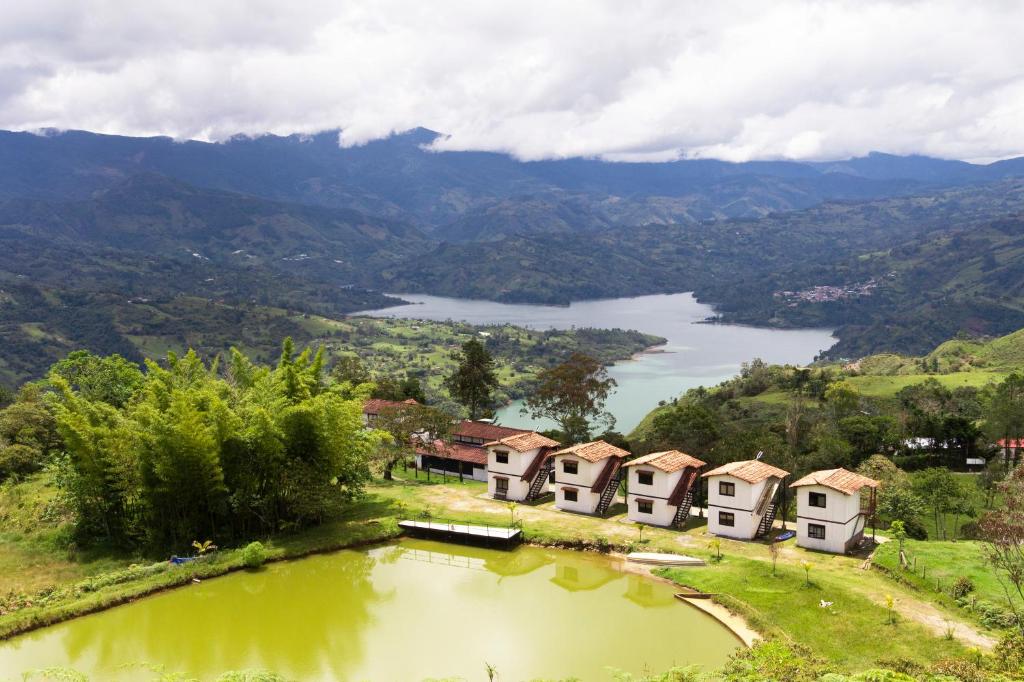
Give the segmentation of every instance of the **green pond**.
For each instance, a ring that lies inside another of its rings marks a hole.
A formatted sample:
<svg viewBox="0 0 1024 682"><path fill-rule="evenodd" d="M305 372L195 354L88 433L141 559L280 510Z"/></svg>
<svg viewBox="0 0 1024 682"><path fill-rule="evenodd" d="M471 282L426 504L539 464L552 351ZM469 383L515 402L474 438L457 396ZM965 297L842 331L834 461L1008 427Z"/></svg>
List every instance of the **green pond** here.
<svg viewBox="0 0 1024 682"><path fill-rule="evenodd" d="M612 679L609 667L632 672L659 672L676 665L701 664L706 670L720 666L739 644L733 635L710 616L673 598L672 586L617 569L615 560L601 555L528 547L508 551L474 548L411 539L367 550L351 550L269 565L260 571L234 573L30 633L0 644L0 679L17 679L20 671L53 665L70 666L100 680L151 679L147 664L207 680L228 669L268 668L296 680L363 680L396 681L448 678L486 681L485 662L495 666L502 681L575 677L586 681Z"/></svg>

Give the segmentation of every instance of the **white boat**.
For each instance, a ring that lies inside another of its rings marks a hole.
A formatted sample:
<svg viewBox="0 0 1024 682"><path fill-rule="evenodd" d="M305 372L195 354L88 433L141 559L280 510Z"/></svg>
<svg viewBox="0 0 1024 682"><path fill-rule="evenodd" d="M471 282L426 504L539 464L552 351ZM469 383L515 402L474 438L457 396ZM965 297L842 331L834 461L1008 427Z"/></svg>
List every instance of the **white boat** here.
<svg viewBox="0 0 1024 682"><path fill-rule="evenodd" d="M662 553L633 552L626 556L627 560L645 564L669 566L701 566L705 565L705 561L701 559L683 555Z"/></svg>

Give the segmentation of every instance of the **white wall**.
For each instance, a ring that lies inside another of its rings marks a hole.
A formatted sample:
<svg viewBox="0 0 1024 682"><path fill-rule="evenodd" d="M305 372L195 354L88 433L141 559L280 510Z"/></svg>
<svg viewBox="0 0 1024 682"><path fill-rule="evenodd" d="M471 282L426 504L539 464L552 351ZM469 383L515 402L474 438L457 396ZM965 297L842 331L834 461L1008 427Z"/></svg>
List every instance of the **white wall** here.
<svg viewBox="0 0 1024 682"><path fill-rule="evenodd" d="M558 509L590 514L594 513L600 500L600 494L592 493L590 489L601 472L608 463L607 459L592 463L573 455L568 454L555 456L555 489L556 497L554 505ZM574 461L578 463L578 470L576 474L565 473L563 464L567 461ZM577 490L577 501L573 502L565 499L564 488L573 488Z"/></svg>
<svg viewBox="0 0 1024 682"><path fill-rule="evenodd" d="M662 526L670 526L677 512L677 508L669 505L668 500L682 476L685 470L667 473L653 467L641 465L625 468L628 473L627 482L627 517L633 521ZM652 504L652 513L648 514L639 512L637 499L651 500ZM639 472L650 472L653 476L652 485L644 485L639 482Z"/></svg>
<svg viewBox="0 0 1024 682"><path fill-rule="evenodd" d="M762 518L754 514L754 510L766 486L772 479L767 479L755 484L751 484L729 475L707 477L709 509L708 531L716 535L741 539L753 539ZM718 521L720 511L734 513L735 525L731 527L721 525ZM730 497L719 493L719 482L732 482L735 486L735 495Z"/></svg>
<svg viewBox="0 0 1024 682"><path fill-rule="evenodd" d="M525 500L528 494L531 482L521 480L523 475L540 452L540 448L521 453L506 447L498 446L491 446L487 448L488 456L486 479L488 483L488 495L494 498L496 490L495 478L500 477L508 479L508 492L505 499L519 501ZM497 454L508 452L508 463L497 463Z"/></svg>
<svg viewBox="0 0 1024 682"><path fill-rule="evenodd" d="M797 545L804 548L835 553L844 553L847 542L859 531L864 530L860 514L860 493L848 495L824 486L803 486L794 490L797 498ZM826 508L809 506L809 496L812 492L826 494ZM825 540L810 538L808 529L809 524L825 525Z"/></svg>

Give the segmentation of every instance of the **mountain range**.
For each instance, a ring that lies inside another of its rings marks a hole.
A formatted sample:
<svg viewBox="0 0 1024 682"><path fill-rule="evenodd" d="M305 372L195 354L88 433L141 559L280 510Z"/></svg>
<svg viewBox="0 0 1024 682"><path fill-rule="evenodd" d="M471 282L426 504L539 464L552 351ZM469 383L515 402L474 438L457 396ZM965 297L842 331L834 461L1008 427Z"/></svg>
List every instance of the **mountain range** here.
<svg viewBox="0 0 1024 682"><path fill-rule="evenodd" d="M1024 204L1024 157L983 165L924 157L880 154L836 162L678 160L664 163L613 163L591 158L524 162L500 153L434 151L438 133L419 129L360 146L342 146L344 134L238 137L219 143L110 136L77 131L34 133L0 132L0 341L0 376L17 381L39 372L56 354L77 346L131 355L154 326L174 326L180 345L188 344L188 318L206 303L203 325L209 331L252 317L266 322L269 309L333 316L396 302L377 291L419 292L536 303L690 290L717 306L722 320L785 326L823 325L839 328L837 356L882 351L919 352L956 333L996 334L1024 325L1024 273L1019 272L1017 236ZM855 288L872 281L866 293L820 301L799 292L816 287ZM138 316L140 299L151 313Z"/></svg>

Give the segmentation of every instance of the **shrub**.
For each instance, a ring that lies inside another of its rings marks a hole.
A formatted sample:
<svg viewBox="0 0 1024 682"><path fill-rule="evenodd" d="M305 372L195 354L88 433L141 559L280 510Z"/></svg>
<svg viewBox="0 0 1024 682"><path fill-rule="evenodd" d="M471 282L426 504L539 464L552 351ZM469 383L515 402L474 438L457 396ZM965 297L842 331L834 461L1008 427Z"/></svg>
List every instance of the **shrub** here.
<svg viewBox="0 0 1024 682"><path fill-rule="evenodd" d="M978 522L974 521L969 521L962 524L959 530L959 534L962 539L969 540L975 540L980 538L980 528Z"/></svg>
<svg viewBox="0 0 1024 682"><path fill-rule="evenodd" d="M248 544L242 551L242 562L245 567L253 569L261 566L265 563L267 556L267 552L262 543L255 541Z"/></svg>
<svg viewBox="0 0 1024 682"><path fill-rule="evenodd" d="M41 456L39 452L33 448L19 444L4 446L0 445L0 481L10 478L19 477L34 472L40 468L39 460Z"/></svg>
<svg viewBox="0 0 1024 682"><path fill-rule="evenodd" d="M950 595L955 599L960 599L964 597L974 590L974 585L971 579L965 576L959 576L954 582L950 588Z"/></svg>
<svg viewBox="0 0 1024 682"><path fill-rule="evenodd" d="M924 525L918 519L908 519L904 521L904 528L908 538L915 540L928 540L928 532Z"/></svg>

